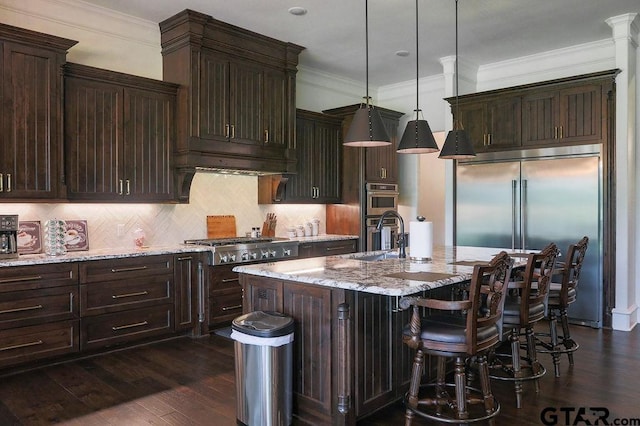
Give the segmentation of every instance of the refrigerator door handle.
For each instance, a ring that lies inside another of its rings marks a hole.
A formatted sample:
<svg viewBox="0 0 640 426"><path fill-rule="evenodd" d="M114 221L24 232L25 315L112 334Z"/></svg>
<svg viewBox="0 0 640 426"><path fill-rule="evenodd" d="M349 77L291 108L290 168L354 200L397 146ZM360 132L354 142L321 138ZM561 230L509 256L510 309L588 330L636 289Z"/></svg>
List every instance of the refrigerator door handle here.
<svg viewBox="0 0 640 426"><path fill-rule="evenodd" d="M517 219L516 215L517 215L516 211L517 191L517 180L512 180L512 222L511 249L515 251L516 225Z"/></svg>
<svg viewBox="0 0 640 426"><path fill-rule="evenodd" d="M527 210L527 180L523 179L521 182L521 195L522 199L521 218L521 249L524 250L526 249L526 232L527 218L526 214Z"/></svg>

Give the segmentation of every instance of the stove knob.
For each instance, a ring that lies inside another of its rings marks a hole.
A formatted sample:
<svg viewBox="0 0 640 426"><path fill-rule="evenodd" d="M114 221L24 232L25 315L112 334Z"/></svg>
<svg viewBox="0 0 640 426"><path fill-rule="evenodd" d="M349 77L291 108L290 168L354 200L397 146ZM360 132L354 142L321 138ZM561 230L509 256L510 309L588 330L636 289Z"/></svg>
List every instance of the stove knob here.
<svg viewBox="0 0 640 426"><path fill-rule="evenodd" d="M250 252L250 256L252 260L253 260L257 259L257 254L256 252L252 252L251 254Z"/></svg>
<svg viewBox="0 0 640 426"><path fill-rule="evenodd" d="M274 250L270 250L268 254L269 256L269 257L273 258L276 257L276 251Z"/></svg>
<svg viewBox="0 0 640 426"><path fill-rule="evenodd" d="M230 254L229 257L229 261L231 262L235 262L236 259L236 255L234 254Z"/></svg>
<svg viewBox="0 0 640 426"><path fill-rule="evenodd" d="M290 256L291 254L291 249L284 249L283 252L283 256Z"/></svg>
<svg viewBox="0 0 640 426"><path fill-rule="evenodd" d="M227 263L228 260L227 255L220 255L220 262L223 263Z"/></svg>
<svg viewBox="0 0 640 426"><path fill-rule="evenodd" d="M247 252L243 253L242 252L241 259L243 261L248 261L249 259L249 253Z"/></svg>
<svg viewBox="0 0 640 426"><path fill-rule="evenodd" d="M268 258L270 253L268 251L266 252L262 251L261 254L261 259L266 259Z"/></svg>

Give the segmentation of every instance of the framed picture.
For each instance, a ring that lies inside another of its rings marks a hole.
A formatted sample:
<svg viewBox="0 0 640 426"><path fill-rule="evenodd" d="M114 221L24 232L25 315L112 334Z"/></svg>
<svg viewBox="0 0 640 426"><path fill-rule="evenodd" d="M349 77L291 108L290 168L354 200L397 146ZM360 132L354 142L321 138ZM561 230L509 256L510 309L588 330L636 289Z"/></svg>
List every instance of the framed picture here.
<svg viewBox="0 0 640 426"><path fill-rule="evenodd" d="M89 250L88 232L87 221L85 220L65 220L66 225L65 246L68 251L76 251Z"/></svg>
<svg viewBox="0 0 640 426"><path fill-rule="evenodd" d="M19 221L18 227L17 240L18 254L36 254L42 252L42 246L41 221Z"/></svg>

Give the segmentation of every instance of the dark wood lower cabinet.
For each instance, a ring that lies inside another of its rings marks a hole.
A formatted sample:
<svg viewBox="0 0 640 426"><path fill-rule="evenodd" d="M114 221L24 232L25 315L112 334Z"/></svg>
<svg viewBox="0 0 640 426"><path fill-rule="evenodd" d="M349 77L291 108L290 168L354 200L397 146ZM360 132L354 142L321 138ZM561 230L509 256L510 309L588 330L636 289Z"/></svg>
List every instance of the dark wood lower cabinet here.
<svg viewBox="0 0 640 426"><path fill-rule="evenodd" d="M294 344L294 416L303 423L316 424L354 424L357 419L364 417L386 405L401 398L407 388L414 353L404 348L401 337L403 325L408 322L409 312L397 310L397 299L393 297L312 285L263 277L241 274L240 279L245 295L245 313L257 310L274 310L290 316L295 319Z"/></svg>

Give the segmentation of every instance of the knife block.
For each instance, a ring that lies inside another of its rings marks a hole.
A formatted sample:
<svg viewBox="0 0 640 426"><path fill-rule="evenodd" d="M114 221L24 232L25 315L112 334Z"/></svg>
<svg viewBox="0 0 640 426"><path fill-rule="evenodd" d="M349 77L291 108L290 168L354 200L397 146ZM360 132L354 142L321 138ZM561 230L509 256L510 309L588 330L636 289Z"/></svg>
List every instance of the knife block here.
<svg viewBox="0 0 640 426"><path fill-rule="evenodd" d="M276 222L268 223L270 222L263 222L263 228L262 226L261 236L266 237L275 237L275 232Z"/></svg>

